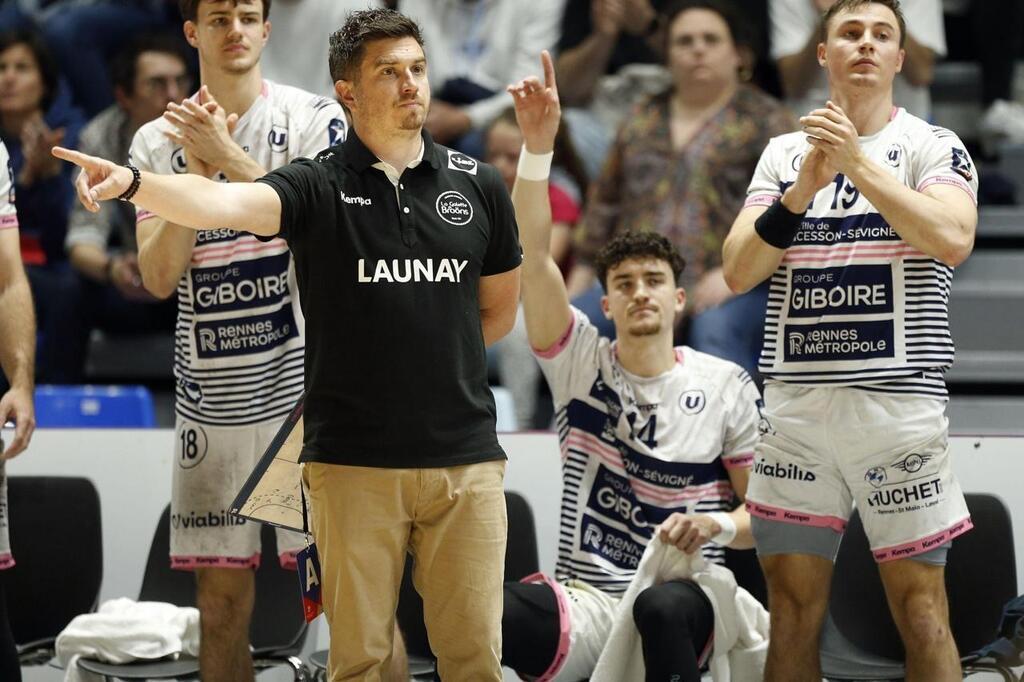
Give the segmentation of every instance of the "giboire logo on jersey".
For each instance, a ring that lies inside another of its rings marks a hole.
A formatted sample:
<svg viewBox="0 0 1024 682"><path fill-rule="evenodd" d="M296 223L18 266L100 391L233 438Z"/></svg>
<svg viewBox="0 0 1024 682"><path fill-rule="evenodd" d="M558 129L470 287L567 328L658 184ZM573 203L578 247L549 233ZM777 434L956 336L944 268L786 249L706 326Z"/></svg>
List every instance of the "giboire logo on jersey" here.
<svg viewBox="0 0 1024 682"><path fill-rule="evenodd" d="M441 219L450 224L457 226L463 226L468 224L472 220L473 214L473 208L471 204L463 195L456 191L446 191L439 195L435 203L437 213Z"/></svg>

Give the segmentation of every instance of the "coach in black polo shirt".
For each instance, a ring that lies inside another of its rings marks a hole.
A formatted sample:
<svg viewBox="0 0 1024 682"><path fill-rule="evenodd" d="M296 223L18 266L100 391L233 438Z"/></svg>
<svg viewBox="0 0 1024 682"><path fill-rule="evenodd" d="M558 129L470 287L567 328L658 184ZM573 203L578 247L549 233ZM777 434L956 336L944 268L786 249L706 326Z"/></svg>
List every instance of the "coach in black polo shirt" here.
<svg viewBox="0 0 1024 682"><path fill-rule="evenodd" d="M518 298L520 253L513 208L496 170L435 143L421 130L431 98L418 26L390 9L355 12L331 39L330 64L337 94L353 116L353 128L345 143L276 170L255 183L216 183L194 175L154 175L60 148L53 153L84 167L76 187L85 206L96 211L99 199L126 198L170 221L200 229L230 228L286 238L294 255L306 327L306 391L304 473L323 573L322 596L331 631L330 680L380 680L389 663L394 615L406 550L415 555L415 583L423 596L428 632L443 680L500 680L500 627L505 527L503 480L505 457L495 436L495 408L487 385L484 347L505 335L513 325ZM279 333L270 310L265 327L252 333Z"/></svg>

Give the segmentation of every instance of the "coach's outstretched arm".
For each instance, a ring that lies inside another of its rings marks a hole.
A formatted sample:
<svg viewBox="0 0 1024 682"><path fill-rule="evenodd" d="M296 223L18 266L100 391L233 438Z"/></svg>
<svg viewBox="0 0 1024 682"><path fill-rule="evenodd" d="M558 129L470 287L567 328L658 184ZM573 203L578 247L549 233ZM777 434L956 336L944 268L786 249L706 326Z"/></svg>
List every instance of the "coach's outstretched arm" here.
<svg viewBox="0 0 1024 682"><path fill-rule="evenodd" d="M276 235L280 231L281 204L277 193L270 187L261 183L220 183L195 175L165 175L141 172L139 187L130 200L136 205L148 210L173 223L198 230L222 228L229 228L264 236ZM128 167L62 147L53 147L52 155L76 164L82 169L75 182L76 192L81 203L92 212L98 211L100 201L117 198L130 188L135 177Z"/></svg>
<svg viewBox="0 0 1024 682"><path fill-rule="evenodd" d="M507 88L513 97L517 121L525 140L512 195L523 251L522 297L529 341L536 350L545 350L553 346L569 327L572 315L564 281L550 250L552 222L547 178L560 118L560 106L552 61L548 51L543 51L541 57L544 75L544 84L533 75Z"/></svg>

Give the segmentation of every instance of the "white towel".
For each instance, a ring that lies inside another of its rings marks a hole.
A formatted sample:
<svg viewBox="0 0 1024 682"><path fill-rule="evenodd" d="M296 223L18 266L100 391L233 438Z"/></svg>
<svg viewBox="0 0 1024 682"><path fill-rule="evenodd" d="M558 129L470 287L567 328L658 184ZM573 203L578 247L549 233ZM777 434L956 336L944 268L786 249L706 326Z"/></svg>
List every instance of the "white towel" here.
<svg viewBox="0 0 1024 682"><path fill-rule="evenodd" d="M183 654L197 656L199 649L199 614L197 609L158 602L138 602L125 598L105 601L96 613L80 615L72 620L56 639L56 656L65 670L65 682L85 682L98 678L77 669L76 660L81 656L116 664L126 663L138 660L150 660Z"/></svg>
<svg viewBox="0 0 1024 682"><path fill-rule="evenodd" d="M762 679L768 639L768 612L745 590L737 586L733 575L728 569L716 564L706 564L701 554L687 555L673 546L664 544L656 534L644 552L633 580L618 605L610 636L591 677L591 682L618 682L644 679L645 672L640 637L633 621L632 611L635 598L646 588L672 580L692 579L702 588L713 606L715 615L714 650L709 666L714 682L754 682Z"/></svg>

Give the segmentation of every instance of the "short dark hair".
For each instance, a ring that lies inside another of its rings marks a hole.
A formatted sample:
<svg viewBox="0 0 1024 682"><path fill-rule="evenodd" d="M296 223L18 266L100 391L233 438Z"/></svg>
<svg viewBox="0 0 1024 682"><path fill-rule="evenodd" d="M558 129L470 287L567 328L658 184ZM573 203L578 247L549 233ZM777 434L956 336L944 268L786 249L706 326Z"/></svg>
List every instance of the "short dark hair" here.
<svg viewBox="0 0 1024 682"><path fill-rule="evenodd" d="M178 0L179 10L184 21L196 21L198 14L198 7L203 0ZM264 22L268 19L272 0L262 0L262 13ZM232 0L234 7L246 0ZM215 2L220 0L210 0L208 1Z"/></svg>
<svg viewBox="0 0 1024 682"><path fill-rule="evenodd" d="M826 42L829 23L839 12L850 11L865 4L877 4L888 8L892 11L896 18L900 35L899 44L902 49L905 45L907 32L905 17L899 0L839 0L823 13L820 26L821 42Z"/></svg>
<svg viewBox="0 0 1024 682"><path fill-rule="evenodd" d="M412 37L422 47L423 41L420 29L416 22L395 10L387 9L372 9L351 12L347 17L344 25L330 36L329 45L329 67L332 80L351 80L363 57L366 43L376 40Z"/></svg>
<svg viewBox="0 0 1024 682"><path fill-rule="evenodd" d="M164 32L137 34L124 48L117 53L111 62L111 79L114 86L121 89L126 95L133 95L138 68L139 57L145 52L155 52L170 55L180 60L188 71L189 59L184 44L177 36Z"/></svg>
<svg viewBox="0 0 1024 682"><path fill-rule="evenodd" d="M57 64L53 55L38 32L29 28L22 28L0 33L0 53L18 45L25 45L33 55L42 80L43 90L40 107L43 112L48 111L56 96L59 83L60 73Z"/></svg>
<svg viewBox="0 0 1024 682"><path fill-rule="evenodd" d="M599 280L606 293L608 289L607 279L609 271L624 261L631 259L652 259L667 262L672 270L674 278L677 283L685 267L685 261L668 238L658 233L646 231L628 231L615 237L603 246L596 256L594 263Z"/></svg>

